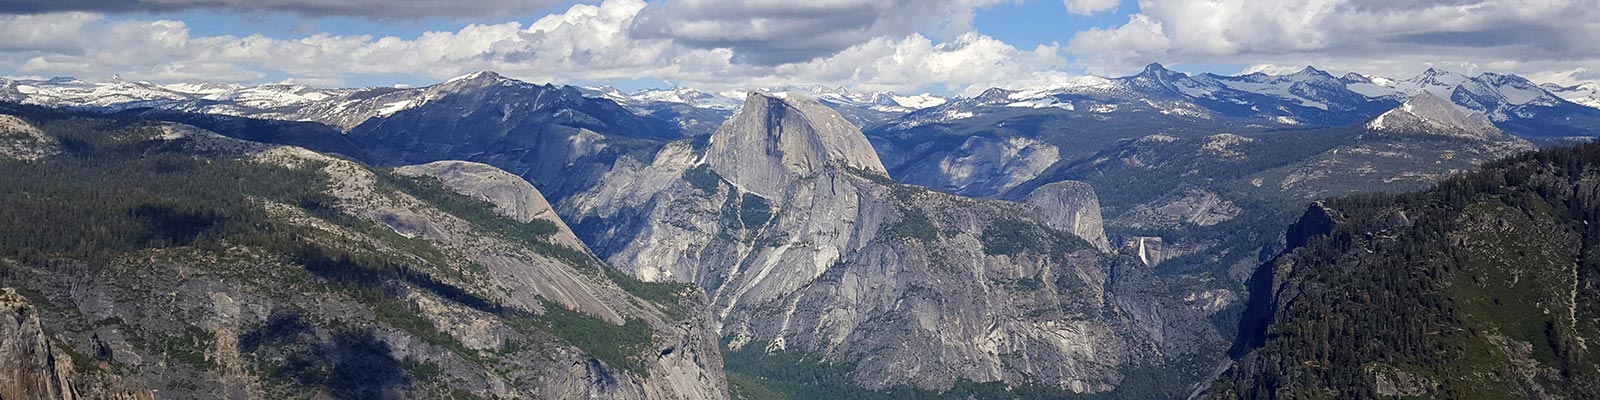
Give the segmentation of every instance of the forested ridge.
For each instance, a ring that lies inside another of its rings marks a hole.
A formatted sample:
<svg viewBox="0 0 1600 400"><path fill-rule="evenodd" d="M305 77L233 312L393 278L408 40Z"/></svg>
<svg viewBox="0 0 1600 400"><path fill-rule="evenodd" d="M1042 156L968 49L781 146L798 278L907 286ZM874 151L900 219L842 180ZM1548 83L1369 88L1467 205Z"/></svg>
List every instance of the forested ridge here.
<svg viewBox="0 0 1600 400"><path fill-rule="evenodd" d="M1591 398L1600 393L1600 366L1589 348L1600 336L1600 196L1600 145L1590 144L1530 153L1487 164L1482 171L1453 177L1426 191L1403 194L1374 194L1339 198L1313 205L1286 236L1290 249L1259 268L1251 281L1251 297L1234 354L1241 357L1209 390L1211 398L1358 398L1391 397L1458 398Z"/></svg>
<svg viewBox="0 0 1600 400"><path fill-rule="evenodd" d="M51 138L58 151L43 160L0 160L0 287L15 289L41 309L46 332L57 338L53 346L71 355L77 382L89 397L155 390L165 399L222 395L222 385L244 379L267 397L376 398L380 397L479 398L485 392L460 376L481 367L513 382L543 370L533 367L551 350L570 345L613 372L645 376L660 333L644 321L629 317L620 326L547 300L540 311L510 306L498 300L483 282L483 267L427 240L403 236L385 226L340 209L318 161L291 166L196 150L161 134L164 124L129 118L103 118L58 111L11 106ZM380 196L409 195L478 229L478 234L505 239L571 266L599 281L608 281L685 319L684 285L642 283L607 267L586 250L563 247L548 239L557 229L550 221L519 222L494 213L494 204L450 191L432 177L409 177L374 168ZM490 349L466 344L420 297L440 299L450 308L491 318L509 329ZM213 285L228 288L225 296L271 318L236 331L216 325ZM114 299L110 310L94 310L101 298Z"/></svg>

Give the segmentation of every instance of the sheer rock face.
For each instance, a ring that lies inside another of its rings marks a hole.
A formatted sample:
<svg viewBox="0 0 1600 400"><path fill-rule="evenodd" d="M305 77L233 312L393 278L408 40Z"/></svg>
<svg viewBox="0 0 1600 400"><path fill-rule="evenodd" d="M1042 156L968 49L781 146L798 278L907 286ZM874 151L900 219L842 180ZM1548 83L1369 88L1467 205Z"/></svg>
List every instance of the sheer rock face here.
<svg viewBox="0 0 1600 400"><path fill-rule="evenodd" d="M37 309L12 288L4 288L0 293L0 399L76 399L71 379L71 358L53 347L41 327Z"/></svg>
<svg viewBox="0 0 1600 400"><path fill-rule="evenodd" d="M751 96L742 111L718 131L705 151L685 140L668 145L648 163L625 158L593 190L570 197L559 208L606 260L644 280L693 282L707 289L723 338L737 351L794 352L854 367L851 377L866 388L902 386L946 390L959 380L1045 386L1076 392L1104 392L1121 385L1123 368L1193 351L1207 334L1175 326L1190 315L1173 300L1155 295L1164 284L1134 260L1118 258L1097 250L1104 236L1086 246L1059 227L1072 225L1093 233L1092 195L1070 184L1057 187L1055 210L1043 213L1038 205L972 199L890 182L861 133L803 97ZM1064 213L1057 221L1032 216Z"/></svg>
<svg viewBox="0 0 1600 400"><path fill-rule="evenodd" d="M766 197L780 196L787 189L786 184L797 179L815 177L827 167L850 168L887 176L887 172L870 144L857 128L832 109L812 99L799 95L788 95L782 98L754 92L746 99L743 109L715 132L705 161L726 179L744 190Z"/></svg>
<svg viewBox="0 0 1600 400"><path fill-rule="evenodd" d="M1031 192L1025 202L1038 208L1041 219L1051 227L1070 233L1090 243L1102 251L1109 251L1110 247L1105 234L1099 201L1092 187L1087 183L1072 181L1062 181L1045 185Z"/></svg>
<svg viewBox="0 0 1600 400"><path fill-rule="evenodd" d="M1445 135L1469 138L1495 138L1505 135L1488 118L1478 113L1470 113L1460 109L1452 102L1426 91L1419 94L1400 106L1377 117L1367 124L1368 129L1380 131Z"/></svg>

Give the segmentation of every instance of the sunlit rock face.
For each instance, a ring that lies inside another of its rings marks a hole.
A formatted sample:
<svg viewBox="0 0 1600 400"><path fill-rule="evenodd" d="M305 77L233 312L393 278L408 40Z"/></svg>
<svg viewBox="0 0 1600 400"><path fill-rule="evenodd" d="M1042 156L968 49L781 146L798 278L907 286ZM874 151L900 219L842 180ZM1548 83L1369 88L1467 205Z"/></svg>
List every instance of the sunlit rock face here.
<svg viewBox="0 0 1600 400"><path fill-rule="evenodd" d="M1126 366L1160 361L1204 348L1196 344L1216 338L1159 289L1165 285L1135 258L1109 254L1092 188L1071 182L1048 186L1027 203L974 199L892 182L861 131L810 99L756 94L705 143L675 141L649 159L622 158L594 189L569 198L557 208L606 260L644 280L692 282L706 289L723 338L734 351L803 353L830 363L854 366L849 378L870 389L903 385L943 391L962 381L1041 386L1072 392L1104 392L1122 386Z"/></svg>

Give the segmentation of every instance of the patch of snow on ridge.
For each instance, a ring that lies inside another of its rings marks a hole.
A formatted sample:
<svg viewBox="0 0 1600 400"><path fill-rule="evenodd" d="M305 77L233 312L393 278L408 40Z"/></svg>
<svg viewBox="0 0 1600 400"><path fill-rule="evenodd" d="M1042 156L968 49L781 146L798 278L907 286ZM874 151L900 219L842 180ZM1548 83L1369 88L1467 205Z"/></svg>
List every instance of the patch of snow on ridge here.
<svg viewBox="0 0 1600 400"><path fill-rule="evenodd" d="M941 121L949 121L965 119L974 117L976 114L971 111L955 109L944 110Z"/></svg>
<svg viewBox="0 0 1600 400"><path fill-rule="evenodd" d="M913 109L920 109L938 106L946 103L947 99L926 93L913 96L907 96L891 95L892 100L901 106Z"/></svg>
<svg viewBox="0 0 1600 400"><path fill-rule="evenodd" d="M1066 102L1060 101L1054 98L1047 97L1047 98L1022 101L1006 104L1007 107L1022 108L1059 108L1067 110L1074 110L1075 108L1071 102Z"/></svg>

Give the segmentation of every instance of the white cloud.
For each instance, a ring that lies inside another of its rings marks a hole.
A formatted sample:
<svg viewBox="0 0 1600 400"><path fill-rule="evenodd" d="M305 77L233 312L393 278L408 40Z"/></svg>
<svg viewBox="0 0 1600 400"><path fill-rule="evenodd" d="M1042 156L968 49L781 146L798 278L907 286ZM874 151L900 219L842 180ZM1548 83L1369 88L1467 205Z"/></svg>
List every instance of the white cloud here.
<svg viewBox="0 0 1600 400"><path fill-rule="evenodd" d="M1115 74L1123 71L1124 66L1139 65L1166 60L1167 56L1166 52L1172 47L1172 41L1167 34L1162 23L1142 14L1132 14L1128 23L1114 29L1103 29L1093 28L1078 33L1069 41L1068 50L1075 54L1091 56L1096 63L1085 66L1088 72L1096 74Z"/></svg>
<svg viewBox="0 0 1600 400"><path fill-rule="evenodd" d="M966 90L1034 78L1065 64L1056 45L1020 50L991 37L970 32L939 43L918 33L867 38L828 54L799 62L770 65L740 63L736 49L682 45L669 38L641 37L628 33L640 12L648 7L642 0L608 0L597 5L578 5L529 23L473 24L452 32L430 32L411 38L317 34L287 41L261 36L194 36L183 22L114 20L81 13L0 16L0 72L30 75L72 75L98 80L117 73L129 79L164 81L224 81L248 83L288 76L297 82L333 85L355 76L413 76L440 80L478 70L492 70L529 81L558 83L650 79L688 84L714 90L768 86L822 84L905 91L936 89Z"/></svg>
<svg viewBox="0 0 1600 400"><path fill-rule="evenodd" d="M1058 67L1065 64L1056 45L1042 45L1030 51L1020 50L994 38L969 32L949 42L937 44L919 34L899 39L879 38L843 51L834 56L803 63L780 66L774 78L787 79L791 77L820 83L850 85L866 90L904 90L932 82L943 84L945 89L971 95L991 87L1016 85L1020 82L1044 79L1044 75L1059 74Z"/></svg>
<svg viewBox="0 0 1600 400"><path fill-rule="evenodd" d="M1301 70L1305 67L1303 66L1268 64L1256 64L1245 68L1237 73L1243 75L1258 73L1262 73L1268 75L1280 75L1291 74Z"/></svg>
<svg viewBox="0 0 1600 400"><path fill-rule="evenodd" d="M1069 13L1085 16L1116 9L1122 0L1062 0Z"/></svg>
<svg viewBox="0 0 1600 400"><path fill-rule="evenodd" d="M1226 64L1316 65L1334 70L1371 72L1392 75L1408 75L1434 64L1454 65L1463 70L1486 69L1530 75L1547 74L1580 66L1600 67L1600 32L1600 5L1592 0L1431 0L1409 1L1375 0L1283 0L1270 2L1255 0L1140 0L1140 11L1121 27L1081 31L1070 40L1068 48L1079 65L1100 73L1128 73L1148 62Z"/></svg>
<svg viewBox="0 0 1600 400"><path fill-rule="evenodd" d="M1526 78L1536 82L1547 83L1553 83L1564 86L1568 86L1586 82L1593 82L1600 81L1600 70L1581 67L1567 69L1547 71L1529 74Z"/></svg>

